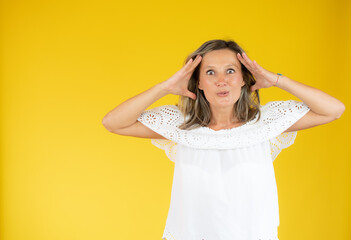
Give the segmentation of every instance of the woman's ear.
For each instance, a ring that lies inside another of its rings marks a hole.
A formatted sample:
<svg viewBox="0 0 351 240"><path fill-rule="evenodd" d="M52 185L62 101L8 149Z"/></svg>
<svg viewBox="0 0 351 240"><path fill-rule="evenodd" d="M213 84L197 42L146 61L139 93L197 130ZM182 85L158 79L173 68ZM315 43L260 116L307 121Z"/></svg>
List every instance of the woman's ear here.
<svg viewBox="0 0 351 240"><path fill-rule="evenodd" d="M202 88L199 80L197 85L198 89L202 90Z"/></svg>
<svg viewBox="0 0 351 240"><path fill-rule="evenodd" d="M243 79L242 82L241 87L245 86L245 81Z"/></svg>

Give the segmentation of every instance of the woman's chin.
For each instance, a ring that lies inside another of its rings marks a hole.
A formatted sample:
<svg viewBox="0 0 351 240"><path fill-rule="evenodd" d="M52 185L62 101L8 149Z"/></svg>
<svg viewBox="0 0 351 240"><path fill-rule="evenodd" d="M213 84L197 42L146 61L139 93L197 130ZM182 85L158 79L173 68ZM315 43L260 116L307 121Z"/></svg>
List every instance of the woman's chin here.
<svg viewBox="0 0 351 240"><path fill-rule="evenodd" d="M215 107L230 107L234 106L235 102L228 100L223 99L219 101L215 101L217 102L210 105L213 105Z"/></svg>

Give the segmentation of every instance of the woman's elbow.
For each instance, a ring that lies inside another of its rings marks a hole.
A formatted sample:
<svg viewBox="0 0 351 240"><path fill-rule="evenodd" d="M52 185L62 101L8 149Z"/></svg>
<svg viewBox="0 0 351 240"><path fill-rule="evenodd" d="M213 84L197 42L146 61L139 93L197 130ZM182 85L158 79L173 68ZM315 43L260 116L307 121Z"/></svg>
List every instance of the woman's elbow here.
<svg viewBox="0 0 351 240"><path fill-rule="evenodd" d="M345 109L345 106L341 101L338 107L338 110L336 114L336 119L340 118L343 113L344 113Z"/></svg>
<svg viewBox="0 0 351 240"><path fill-rule="evenodd" d="M106 129L110 132L111 132L115 131L113 130L114 128L112 124L111 123L111 119L108 119L110 118L106 115L102 120L102 124L105 128Z"/></svg>

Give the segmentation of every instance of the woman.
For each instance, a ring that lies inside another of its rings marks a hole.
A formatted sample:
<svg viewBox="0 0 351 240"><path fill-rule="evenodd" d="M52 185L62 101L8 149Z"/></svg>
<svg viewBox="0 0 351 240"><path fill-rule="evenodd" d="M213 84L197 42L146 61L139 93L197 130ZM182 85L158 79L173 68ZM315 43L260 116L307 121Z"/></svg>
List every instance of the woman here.
<svg viewBox="0 0 351 240"><path fill-rule="evenodd" d="M291 79L285 76L268 71L249 58L238 44L233 41L211 40L203 44L187 58L186 64L170 78L127 100L108 113L103 120L103 124L110 132L122 135L153 139L152 143L158 147L165 150L167 155L175 164L171 201L163 239L194 240L278 240L277 229L279 225L279 211L273 161L282 149L291 145L294 141L297 131L328 123L339 118L345 110L344 104L337 99L317 89ZM258 90L275 86L294 95L303 101L271 101L261 107ZM180 95L179 105L167 105L145 110L150 105L167 94Z"/></svg>

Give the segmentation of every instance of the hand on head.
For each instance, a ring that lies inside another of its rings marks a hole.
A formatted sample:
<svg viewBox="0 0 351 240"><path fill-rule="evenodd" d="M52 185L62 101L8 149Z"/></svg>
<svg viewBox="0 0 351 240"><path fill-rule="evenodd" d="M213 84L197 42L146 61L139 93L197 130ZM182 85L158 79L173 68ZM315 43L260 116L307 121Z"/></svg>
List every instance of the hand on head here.
<svg viewBox="0 0 351 240"><path fill-rule="evenodd" d="M190 58L186 64L178 71L171 77L163 83L165 87L171 94L185 96L192 98L194 100L196 100L196 94L188 90L188 83L195 69L201 61L202 59L201 55L197 55L195 59Z"/></svg>

